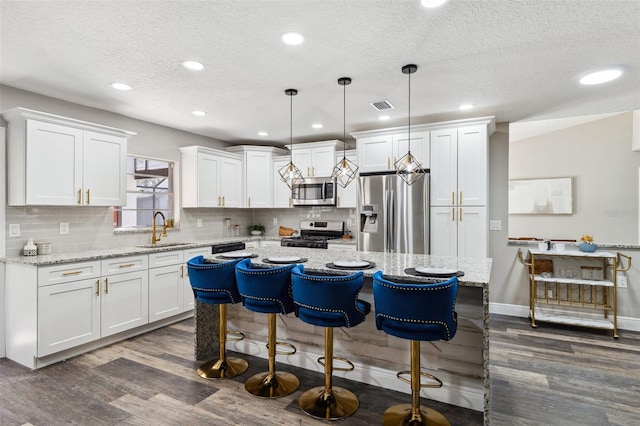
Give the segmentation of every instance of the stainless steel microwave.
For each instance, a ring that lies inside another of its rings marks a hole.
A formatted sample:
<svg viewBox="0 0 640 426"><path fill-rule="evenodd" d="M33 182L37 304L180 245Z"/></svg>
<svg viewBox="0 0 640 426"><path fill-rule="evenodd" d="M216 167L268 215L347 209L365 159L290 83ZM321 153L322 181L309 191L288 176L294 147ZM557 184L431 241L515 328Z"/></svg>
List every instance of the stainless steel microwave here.
<svg viewBox="0 0 640 426"><path fill-rule="evenodd" d="M325 177L311 177L306 179L300 183L294 185L292 189L292 204L295 206L312 206L317 205L332 206L336 206L337 198L337 184L335 178Z"/></svg>

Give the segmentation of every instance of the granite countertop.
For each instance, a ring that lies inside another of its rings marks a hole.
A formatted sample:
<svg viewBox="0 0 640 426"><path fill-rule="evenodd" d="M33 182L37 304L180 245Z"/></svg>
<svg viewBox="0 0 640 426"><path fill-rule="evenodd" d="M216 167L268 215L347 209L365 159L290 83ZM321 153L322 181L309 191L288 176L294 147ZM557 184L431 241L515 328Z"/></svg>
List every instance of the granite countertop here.
<svg viewBox="0 0 640 426"><path fill-rule="evenodd" d="M354 272L350 270L337 270L325 266L333 261L358 260L365 260L376 264L374 268L362 270L365 276L371 277L378 270L382 270L386 278L393 280L417 282L433 282L435 278L411 275L404 272L405 269L420 266L456 269L465 273L459 279L460 284L466 286L488 288L492 263L491 258L473 258L374 252L366 252L356 251L347 255L343 252L337 253L330 250L290 247L266 247L246 250L258 256L250 260L255 263L270 267L278 266L272 263L263 262L269 257L298 256L309 260L303 263L305 270L310 273L328 273L337 275ZM221 261L220 254L210 256L211 260ZM243 251L225 253L222 255L232 255Z"/></svg>

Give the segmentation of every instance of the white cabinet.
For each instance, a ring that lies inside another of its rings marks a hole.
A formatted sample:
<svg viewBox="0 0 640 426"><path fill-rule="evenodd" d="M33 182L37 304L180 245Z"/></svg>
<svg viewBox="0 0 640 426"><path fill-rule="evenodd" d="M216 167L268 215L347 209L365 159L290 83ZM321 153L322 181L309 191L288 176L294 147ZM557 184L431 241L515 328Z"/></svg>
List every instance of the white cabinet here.
<svg viewBox="0 0 640 426"><path fill-rule="evenodd" d="M427 169L430 167L429 150L430 135L428 130L424 130L424 126L413 126L411 130L410 145L409 147L409 136L405 127L353 133L351 135L355 137L357 142L357 163L360 168L360 173L376 172L393 170L395 161L406 155L410 147L412 155L423 164L423 168Z"/></svg>
<svg viewBox="0 0 640 426"><path fill-rule="evenodd" d="M126 169L127 139L135 133L100 125L21 108L15 108L1 114L9 123L8 154L7 163L9 181L8 198L10 205L62 205L121 206L126 204Z"/></svg>
<svg viewBox="0 0 640 426"><path fill-rule="evenodd" d="M273 206L273 200L274 186L273 176L277 173L277 169L273 171L273 156L286 153L281 148L242 145L226 148L227 151L239 154L243 156L243 178L244 184L242 190L242 201L241 206L252 208L267 208Z"/></svg>
<svg viewBox="0 0 640 426"><path fill-rule="evenodd" d="M201 248L189 249L183 251L184 267L183 292L183 312L189 311L194 309L194 295L191 286L188 274L188 269L186 264L189 260L197 256L209 256L213 253L211 247L205 247Z"/></svg>
<svg viewBox="0 0 640 426"><path fill-rule="evenodd" d="M292 192L290 187L284 182L282 180L278 172L281 168L286 166L290 161L290 157L274 157L273 164L273 173L272 177L273 193L273 208L283 208L292 207Z"/></svg>
<svg viewBox="0 0 640 426"><path fill-rule="evenodd" d="M486 257L488 252L487 219L487 207L468 207L437 207L430 208L430 254L435 255L469 257Z"/></svg>
<svg viewBox="0 0 640 426"><path fill-rule="evenodd" d="M341 142L337 140L316 142L293 145L292 155L294 164L300 169L304 177L326 177L331 176L335 162L336 148L342 146Z"/></svg>
<svg viewBox="0 0 640 426"><path fill-rule="evenodd" d="M183 251L182 250L156 253L149 254L149 321L155 321L176 315L184 311L184 279L186 276L186 269Z"/></svg>
<svg viewBox="0 0 640 426"><path fill-rule="evenodd" d="M357 185L357 177L345 188L341 187L343 186L338 185L337 200L337 208L356 208L356 199L357 195L356 191ZM353 163L357 164L357 156L355 151L351 150L346 152L346 158ZM343 159L343 152L339 151L336 156L334 164L336 164Z"/></svg>
<svg viewBox="0 0 640 426"><path fill-rule="evenodd" d="M238 155L221 151L198 146L180 148L181 155L182 207L186 208L205 207L240 207L242 202L242 157Z"/></svg>

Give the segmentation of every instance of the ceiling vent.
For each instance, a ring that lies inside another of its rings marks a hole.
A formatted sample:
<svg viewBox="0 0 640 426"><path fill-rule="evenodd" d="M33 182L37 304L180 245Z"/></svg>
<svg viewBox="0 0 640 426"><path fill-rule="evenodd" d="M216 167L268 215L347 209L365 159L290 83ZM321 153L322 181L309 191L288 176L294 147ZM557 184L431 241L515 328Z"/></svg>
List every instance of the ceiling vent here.
<svg viewBox="0 0 640 426"><path fill-rule="evenodd" d="M388 100L384 100L382 101L374 102L370 103L371 106L378 111L384 111L392 109L394 109L394 107Z"/></svg>

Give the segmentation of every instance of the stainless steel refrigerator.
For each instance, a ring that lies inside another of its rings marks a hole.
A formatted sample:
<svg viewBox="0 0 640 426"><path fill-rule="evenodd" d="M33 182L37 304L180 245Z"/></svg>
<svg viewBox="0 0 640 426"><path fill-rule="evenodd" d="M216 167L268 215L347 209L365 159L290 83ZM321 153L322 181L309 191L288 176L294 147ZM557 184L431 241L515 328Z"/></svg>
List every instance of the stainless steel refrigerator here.
<svg viewBox="0 0 640 426"><path fill-rule="evenodd" d="M401 253L429 254L429 174L425 173L425 177L409 186L399 177L394 172L388 173L361 174L358 180L357 199L358 240L357 244L358 250Z"/></svg>

